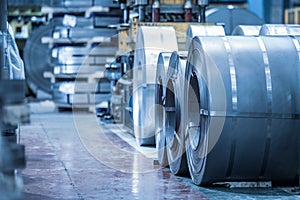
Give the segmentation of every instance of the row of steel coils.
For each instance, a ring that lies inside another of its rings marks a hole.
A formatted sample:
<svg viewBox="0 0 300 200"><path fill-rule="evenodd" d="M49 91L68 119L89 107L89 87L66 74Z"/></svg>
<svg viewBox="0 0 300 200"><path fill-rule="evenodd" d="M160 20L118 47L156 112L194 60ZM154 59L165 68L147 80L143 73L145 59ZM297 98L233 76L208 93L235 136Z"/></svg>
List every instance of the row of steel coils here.
<svg viewBox="0 0 300 200"><path fill-rule="evenodd" d="M48 7L44 9L53 15L47 24L41 26L35 29L30 37L27 41L24 51L24 60L26 68L27 82L29 87L36 96L41 99L46 98L52 98L58 108L67 108L73 106L86 107L106 101L110 99L111 85L109 80L103 78L106 66L113 61L117 48L116 30L108 28L107 26L120 23L119 12L116 5L109 1L100 1L92 0L88 1L78 0L68 9L64 9L65 7ZM62 1L65 6L72 3L71 1ZM92 11L88 16L89 10ZM86 14L83 17L82 12Z"/></svg>
<svg viewBox="0 0 300 200"><path fill-rule="evenodd" d="M254 27L238 27L243 36L226 36L221 26L190 26L187 37L193 38L189 43L187 51L179 52L177 46L175 30L171 27L140 27L138 32L135 56L133 95L133 110L134 132L139 144L149 145L155 143L158 151L158 160L162 166L169 166L172 173L182 175L190 174L194 183L198 185L209 185L217 182L236 181L271 181L275 184L282 184L287 185L296 183L298 172L298 133L300 129L299 117L300 111L300 94L299 89L300 79L300 40L297 36L300 26L274 25L264 25L260 30L260 34L251 34L244 36L247 31ZM157 41L149 41L150 37L157 38Z"/></svg>

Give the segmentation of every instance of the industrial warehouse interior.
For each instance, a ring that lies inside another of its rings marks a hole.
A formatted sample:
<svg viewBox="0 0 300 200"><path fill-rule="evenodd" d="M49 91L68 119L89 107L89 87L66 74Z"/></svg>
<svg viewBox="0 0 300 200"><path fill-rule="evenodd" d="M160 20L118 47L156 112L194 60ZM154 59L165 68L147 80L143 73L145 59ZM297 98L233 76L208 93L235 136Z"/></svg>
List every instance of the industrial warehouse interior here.
<svg viewBox="0 0 300 200"><path fill-rule="evenodd" d="M0 102L0 200L27 200L150 199L201 199L205 200L260 199L300 199L300 33L300 0L92 0L0 0L0 88L1 93Z"/></svg>

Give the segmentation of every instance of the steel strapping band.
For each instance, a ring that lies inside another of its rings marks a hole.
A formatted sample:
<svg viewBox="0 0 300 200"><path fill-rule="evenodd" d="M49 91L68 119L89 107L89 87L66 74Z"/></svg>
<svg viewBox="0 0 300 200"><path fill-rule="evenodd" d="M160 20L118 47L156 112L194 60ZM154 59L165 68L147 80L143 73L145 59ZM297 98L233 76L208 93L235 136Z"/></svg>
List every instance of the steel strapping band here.
<svg viewBox="0 0 300 200"><path fill-rule="evenodd" d="M257 37L257 40L262 53L265 70L266 83L267 95L267 113L272 113L272 82L270 66L269 60L266 48L264 43L261 37ZM271 132L272 122L272 118L268 117L267 120L267 126L266 141L264 155L260 173L260 176L263 176L265 173L269 157L270 148L271 144Z"/></svg>
<svg viewBox="0 0 300 200"><path fill-rule="evenodd" d="M268 107L267 109L270 114L272 111L272 85L271 72L270 68L269 59L267 53L266 48L261 38L259 37L257 37L257 40L259 45L262 52L263 60L265 68L266 83L267 89Z"/></svg>
<svg viewBox="0 0 300 200"><path fill-rule="evenodd" d="M300 114L296 114L286 113L287 114L281 113L264 113L246 112L226 112L214 111L210 111L209 114L210 117L219 117L238 118L258 118L267 119L265 118L274 119L300 119Z"/></svg>
<svg viewBox="0 0 300 200"><path fill-rule="evenodd" d="M226 37L222 37L226 50L228 56L228 60L230 69L231 87L232 93L232 107L233 111L237 111L237 100L238 102L237 93L237 87L236 72L234 63L232 54L230 45Z"/></svg>
<svg viewBox="0 0 300 200"><path fill-rule="evenodd" d="M237 104L238 100L237 95L237 82L236 71L233 58L231 47L227 39L227 37L222 37L227 54L229 67L230 73L231 86L232 94L232 110L233 112L237 112L238 108ZM232 129L232 140L230 150L230 155L226 176L229 177L231 176L234 163L235 154L236 148L236 131L235 131L237 124L236 118L232 118L232 124L233 122Z"/></svg>

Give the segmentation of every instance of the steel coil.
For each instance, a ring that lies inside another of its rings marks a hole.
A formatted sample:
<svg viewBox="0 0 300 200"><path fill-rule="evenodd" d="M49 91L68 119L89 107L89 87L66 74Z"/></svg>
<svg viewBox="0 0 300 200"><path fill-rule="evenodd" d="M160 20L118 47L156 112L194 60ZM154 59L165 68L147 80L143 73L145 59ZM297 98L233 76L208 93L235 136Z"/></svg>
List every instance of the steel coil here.
<svg viewBox="0 0 300 200"><path fill-rule="evenodd" d="M51 83L49 79L45 79L43 75L45 71L51 71L51 68L49 62L50 49L48 48L48 44L42 43L42 37L47 37L45 36L51 37L54 28L56 24L55 22L51 22L48 24L40 27L33 31L31 35L27 41L24 50L24 59L25 67L26 81L33 93L37 94L39 90L47 93L51 95Z"/></svg>
<svg viewBox="0 0 300 200"><path fill-rule="evenodd" d="M236 27L235 28L232 33L231 35L248 36L258 36L260 32L261 26L249 25L240 25Z"/></svg>
<svg viewBox="0 0 300 200"><path fill-rule="evenodd" d="M206 12L206 20L207 22L220 23L224 24L225 28L225 31L226 35L230 35L235 27L239 25L245 25L243 24L252 25L259 25L263 24L263 20L261 19L253 13L248 10L244 8L241 8L229 6L227 7L220 7L208 9Z"/></svg>
<svg viewBox="0 0 300 200"><path fill-rule="evenodd" d="M175 31L173 27L151 27L143 26L138 29L134 58L133 89L133 115L134 131L137 142L141 145L155 145L155 97L155 80L158 57L160 52L168 52L177 51L178 49Z"/></svg>
<svg viewBox="0 0 300 200"><path fill-rule="evenodd" d="M188 123L186 135L186 151L189 169L193 182L198 185L208 185L216 182L231 181L271 181L276 184L293 184L297 178L299 158L298 151L298 134L300 130L299 116L300 112L299 77L299 58L300 52L299 43L296 39L289 37L251 37L229 36L227 37L195 37L190 46L186 74L187 83L184 88L185 115Z"/></svg>
<svg viewBox="0 0 300 200"><path fill-rule="evenodd" d="M225 31L223 26L204 25L203 25L189 25L188 30L187 28L186 41L186 50L188 50L190 43L193 37L198 36L225 36Z"/></svg>
<svg viewBox="0 0 300 200"><path fill-rule="evenodd" d="M264 24L261 28L259 35L264 35L264 36L268 35L272 35L275 36L275 35L279 36L283 36L290 35L299 36L300 34L300 25L295 25L277 24Z"/></svg>
<svg viewBox="0 0 300 200"><path fill-rule="evenodd" d="M171 172L174 174L179 174L184 175L188 174L186 159L185 155L183 155L185 151L184 140L184 130L186 125L184 119L182 107L179 105L183 104L183 91L182 86L185 80L184 77L185 66L187 54L187 51L185 52L173 52L167 74L167 78L166 83L167 86L165 102L166 112L165 127L165 131L167 142L167 154ZM225 36L225 32L223 26L199 25L190 25L187 31L186 50L188 48L193 37L198 36Z"/></svg>
<svg viewBox="0 0 300 200"><path fill-rule="evenodd" d="M158 160L160 164L160 165L164 167L168 165L168 161L166 151L166 150L165 127L164 129L165 121L165 113L164 104L166 93L166 75L169 64L169 61L172 53L168 52L162 52L159 54L156 75L155 96L155 117L156 115L155 122L155 135L156 147L158 154Z"/></svg>
<svg viewBox="0 0 300 200"><path fill-rule="evenodd" d="M166 92L165 103L165 129L167 149L167 155L170 169L173 174L180 175L184 175L188 174L185 152L184 135L186 124L183 107L184 102L183 93L183 85L185 81L184 75L186 64L187 52L181 52L180 54L174 51L171 57L169 66L167 74L166 86L167 86Z"/></svg>

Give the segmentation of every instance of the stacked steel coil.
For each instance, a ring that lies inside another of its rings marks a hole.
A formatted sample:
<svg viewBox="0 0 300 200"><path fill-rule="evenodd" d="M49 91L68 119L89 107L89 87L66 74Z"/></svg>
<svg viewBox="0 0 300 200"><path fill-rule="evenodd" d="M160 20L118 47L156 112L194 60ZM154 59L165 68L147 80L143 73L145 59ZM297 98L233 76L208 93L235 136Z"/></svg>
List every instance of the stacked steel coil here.
<svg viewBox="0 0 300 200"><path fill-rule="evenodd" d="M97 89L102 88L97 84L105 84L110 86L110 83L98 82L97 78L101 77L106 68L105 65L113 61L115 53L117 49L117 40L112 37L116 34L116 30L101 28L79 27L70 28L65 26L63 27L56 27L53 34L55 38L54 42L58 46L51 49L52 61L51 59L52 72L56 78L53 89L53 96L55 104L61 107L65 107L68 105L77 106L86 106L110 100L110 89L102 91ZM65 44L65 39L72 41L70 44ZM93 80L93 75L98 73L99 75ZM69 87L65 87L68 83Z"/></svg>
<svg viewBox="0 0 300 200"><path fill-rule="evenodd" d="M52 35L58 37L53 41L58 43L51 51L51 62L52 72L55 77L55 81L52 85L54 102L60 107L64 107L69 105L76 106L84 106L110 100L110 90L98 90L103 87L98 84L105 84L110 86L110 83L98 82L97 79L104 76L104 71L107 69L105 65L113 61L115 53L117 49L117 41L112 37L116 34L115 30L100 28L102 29L78 28L70 29L66 27L56 27L56 29ZM73 41L69 44L65 44L64 38ZM68 35L63 34L68 32ZM100 76L93 76L97 74Z"/></svg>
<svg viewBox="0 0 300 200"><path fill-rule="evenodd" d="M232 33L232 35L249 36L255 36L259 35L261 28L261 26L249 25L240 25L236 27L235 28Z"/></svg>
<svg viewBox="0 0 300 200"><path fill-rule="evenodd" d="M43 94L50 94L58 107L87 107L105 101L109 101L111 96L111 89L107 89L111 85L109 81L104 81L104 72L106 68L114 59L117 48L118 42L116 37L117 31L107 26L120 23L120 11L116 10L117 6L108 1L100 1L92 0L87 2L78 0L79 1L62 1L58 4L50 5L53 7L43 7L42 11L48 14L51 19L49 23L35 30L27 42L24 53L26 71L29 86L38 97L43 97ZM70 9L65 10L66 6Z"/></svg>
<svg viewBox="0 0 300 200"><path fill-rule="evenodd" d="M174 51L171 57L169 66L167 72L164 87L166 91L164 102L165 120L163 127L163 132L165 133L165 137L166 141L157 141L157 143L162 143L166 144L166 149L168 160L169 165L171 170L174 174L187 174L187 166L185 156L184 154L185 150L184 142L180 142L184 139L185 123L184 116L181 114L184 113L182 103L183 105L183 98L182 87L184 83L185 79L184 80L185 64L187 55L187 51L179 53L175 52ZM204 36L208 35L217 36L225 36L224 28L221 26L203 25L190 25L187 30L186 48L190 43L192 38L196 36Z"/></svg>
<svg viewBox="0 0 300 200"><path fill-rule="evenodd" d="M261 28L259 34L262 35L266 35L264 36L271 35L284 36L288 35L295 36L295 35L299 36L300 34L300 25L295 25L277 24L264 24Z"/></svg>
<svg viewBox="0 0 300 200"><path fill-rule="evenodd" d="M187 119L186 146L186 151L189 169L193 181L197 184L204 185L222 181L260 181L267 180L281 184L292 184L297 178L298 163L299 157L297 151L298 147L299 117L299 47L299 43L296 39L289 37L246 37L233 36L229 37L195 37L190 47L186 72L186 84L184 88L185 106L185 115ZM246 43L248 48L243 47Z"/></svg>
<svg viewBox="0 0 300 200"><path fill-rule="evenodd" d="M165 110L165 114L166 118L165 121L166 145L167 153L168 160L171 172L175 174L180 174L185 175L188 171L186 162L185 151L185 145L180 141L184 141L184 133L186 124L185 123L185 119L183 107L183 87L185 80L184 75L186 64L187 56L187 52L178 53L174 51L170 60L170 64L167 73L166 85Z"/></svg>
<svg viewBox="0 0 300 200"><path fill-rule="evenodd" d="M247 9L243 8L229 6L227 7L219 7L208 9L206 12L206 21L208 22L225 24L224 25L226 35L230 35L235 27L239 25L246 25L244 24L251 25L262 25L264 21L254 14L248 11Z"/></svg>
<svg viewBox="0 0 300 200"><path fill-rule="evenodd" d="M193 37L198 36L225 36L225 31L223 26L219 25L215 26L216 25L206 25L208 26L202 25L189 25L186 35L186 50L188 50L190 43L193 38Z"/></svg>
<svg viewBox="0 0 300 200"><path fill-rule="evenodd" d="M300 41L297 36L289 37L284 35L297 34L296 27L284 27L285 32L278 30L273 31L273 35L282 35L282 37L266 36L236 36L194 37L189 47L188 56L177 52L173 52L169 62L165 84L158 78L157 83L156 103L164 109L157 109L158 116L156 122L160 135L157 139L159 160L164 166L169 165L172 173L182 175L190 175L194 183L198 185L209 185L220 182L259 181L270 181L275 184L289 185L297 183L298 175L299 159L298 150L299 146L298 142L300 107L299 100L300 96L299 89L300 73L299 69L300 61ZM157 77L161 76L162 72L158 68ZM164 161L166 153L169 162ZM289 33L289 28L294 30Z"/></svg>
<svg viewBox="0 0 300 200"><path fill-rule="evenodd" d="M159 55L160 52L170 52L178 50L176 39L175 31L173 27L149 27L145 26L138 29L135 53L134 58L133 91L133 111L134 131L136 139L140 145L155 145L155 85L156 68ZM153 38L157 38L154 41Z"/></svg>
<svg viewBox="0 0 300 200"><path fill-rule="evenodd" d="M256 36L260 35L265 36L288 36L288 35L292 36L296 36L300 35L300 26L298 25L275 24L274 24L263 24L262 26L246 25L240 25L235 28L232 33L232 35L249 36Z"/></svg>

